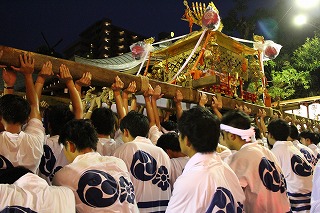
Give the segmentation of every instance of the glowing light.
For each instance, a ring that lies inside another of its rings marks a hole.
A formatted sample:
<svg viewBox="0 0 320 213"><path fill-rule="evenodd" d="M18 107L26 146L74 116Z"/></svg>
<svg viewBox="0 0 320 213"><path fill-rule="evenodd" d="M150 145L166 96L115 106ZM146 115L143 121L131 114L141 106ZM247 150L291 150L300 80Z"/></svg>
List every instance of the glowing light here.
<svg viewBox="0 0 320 213"><path fill-rule="evenodd" d="M296 4L297 6L302 8L305 9L309 9L317 7L318 3L319 5L319 0L296 0Z"/></svg>
<svg viewBox="0 0 320 213"><path fill-rule="evenodd" d="M303 25L307 23L307 17L304 15L299 15L295 17L293 21L295 25L299 26Z"/></svg>

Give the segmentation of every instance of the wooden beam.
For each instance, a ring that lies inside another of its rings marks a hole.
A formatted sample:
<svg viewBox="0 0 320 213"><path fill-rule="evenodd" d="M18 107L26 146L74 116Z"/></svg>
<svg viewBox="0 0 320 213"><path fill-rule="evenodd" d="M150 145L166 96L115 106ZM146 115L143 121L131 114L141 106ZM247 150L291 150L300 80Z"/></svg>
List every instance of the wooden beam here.
<svg viewBox="0 0 320 213"><path fill-rule="evenodd" d="M215 75L211 76L209 76L203 77L197 80L193 80L192 83L192 87L195 88L202 88L214 85L220 84L220 78Z"/></svg>
<svg viewBox="0 0 320 213"><path fill-rule="evenodd" d="M35 60L35 69L39 71L42 67L45 62L51 60L53 67L53 71L56 75L59 71L60 64L65 64L70 70L70 72L74 79L78 79L82 77L83 73L90 71L92 74L92 85L110 87L114 81L115 77L119 76L124 83L126 88L131 81L136 81L137 85L137 91L141 90L142 84L141 77L116 71L93 66L85 64L76 63L76 62L53 57L31 52L30 53ZM149 83L154 87L157 85L161 86L165 98L172 98L175 96L176 90L180 90L182 92L184 99L183 101L190 102L198 102L199 98L199 93L197 89L187 88L158 81L149 78ZM0 51L3 50L3 55L0 60L0 64L11 66L20 66L19 57L20 54L27 53L26 51L4 46L0 46Z"/></svg>
<svg viewBox="0 0 320 213"><path fill-rule="evenodd" d="M125 73L93 66L85 64L77 63L73 61L66 60L31 52L30 53L35 60L35 69L39 71L42 67L45 62L51 60L53 67L53 71L56 75L59 71L60 64L65 64L69 68L72 75L74 79L78 79L82 77L83 73L90 71L92 74L92 85L99 86L103 86L110 87L114 81L115 77L119 76L124 83L126 88L131 81L136 81L137 85L137 91L141 90L142 86L142 81L141 77ZM200 91L193 88L188 88L162 82L151 79L149 79L149 83L154 87L157 85L161 86L162 92L164 94L164 98L172 99L174 97L177 90L180 90L183 95L183 101L186 102L199 103ZM27 53L26 51L4 46L0 46L0 51L3 50L3 55L0 59L0 64L11 66L20 66L19 57L20 54ZM235 108L236 104L242 106L246 106L252 110L253 114L257 113L259 109L265 109L269 117L273 114L272 108L263 107L242 101L227 97L222 97L221 99L223 103L223 108L229 110ZM206 93L208 97L210 103L211 103L212 97L216 94Z"/></svg>

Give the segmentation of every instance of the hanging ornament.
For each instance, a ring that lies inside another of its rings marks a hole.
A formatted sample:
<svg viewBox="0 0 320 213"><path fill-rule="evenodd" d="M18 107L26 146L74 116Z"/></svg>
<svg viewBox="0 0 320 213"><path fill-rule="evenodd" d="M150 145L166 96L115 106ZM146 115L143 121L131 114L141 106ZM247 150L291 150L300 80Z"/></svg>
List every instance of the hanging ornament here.
<svg viewBox="0 0 320 213"><path fill-rule="evenodd" d="M140 60L145 54L145 49L146 45L145 42L139 41L139 42L132 44L130 47L132 54L133 58L137 60Z"/></svg>
<svg viewBox="0 0 320 213"><path fill-rule="evenodd" d="M203 28L204 28L215 31L219 28L220 24L220 17L217 11L216 11L210 6L208 6L203 16L202 17L202 24Z"/></svg>

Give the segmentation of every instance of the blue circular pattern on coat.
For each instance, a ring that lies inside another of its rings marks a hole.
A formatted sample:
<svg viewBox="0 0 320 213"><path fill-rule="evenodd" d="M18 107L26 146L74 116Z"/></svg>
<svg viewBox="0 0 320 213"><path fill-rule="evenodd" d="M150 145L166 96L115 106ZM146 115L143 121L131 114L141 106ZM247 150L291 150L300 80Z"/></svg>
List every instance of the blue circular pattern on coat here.
<svg viewBox="0 0 320 213"><path fill-rule="evenodd" d="M78 184L77 194L82 202L87 205L96 208L102 208L110 206L115 203L119 196L119 189L118 182L109 174L105 172L97 170L89 170L84 172L80 178Z"/></svg>
<svg viewBox="0 0 320 213"><path fill-rule="evenodd" d="M48 177L52 172L54 168L56 161L56 159L52 150L49 145L45 145L43 146L44 150L43 155L42 154L41 161L39 167L40 172L44 175Z"/></svg>
<svg viewBox="0 0 320 213"><path fill-rule="evenodd" d="M125 177L121 176L119 179L121 193L120 196L120 202L123 203L125 201L130 202L128 203L134 204L135 195L134 190L134 188L132 182L128 181Z"/></svg>
<svg viewBox="0 0 320 213"><path fill-rule="evenodd" d="M303 159L298 155L294 154L291 159L291 167L294 173L300 176L306 177L311 175L313 174L313 170L311 166Z"/></svg>
<svg viewBox="0 0 320 213"><path fill-rule="evenodd" d="M262 182L267 189L274 192L278 192L280 190L281 194L282 193L286 191L286 183L283 175L280 170L279 172L275 166L274 162L271 161L264 157L262 157L262 158L259 165L259 175Z"/></svg>
<svg viewBox="0 0 320 213"><path fill-rule="evenodd" d="M168 189L170 185L169 181L169 177L168 170L165 166L161 166L158 170L158 172L155 177L152 181L152 183L156 185L156 183L158 187L161 188L162 191L164 191Z"/></svg>
<svg viewBox="0 0 320 213"><path fill-rule="evenodd" d="M133 157L130 169L132 175L137 179L143 181L148 181L152 179L156 174L157 166L157 162L150 154L145 152L141 150L138 150L133 156Z"/></svg>
<svg viewBox="0 0 320 213"><path fill-rule="evenodd" d="M232 194L229 190L223 187L217 187L217 188L209 207L206 212L210 213L212 212L223 213L227 213L242 212L242 204L238 202L239 203L236 203Z"/></svg>
<svg viewBox="0 0 320 213"><path fill-rule="evenodd" d="M13 166L11 162L5 157L1 155L0 156L0 169L12 168Z"/></svg>
<svg viewBox="0 0 320 213"><path fill-rule="evenodd" d="M8 206L1 211L0 212L1 213L38 213L34 211L29 208L18 206Z"/></svg>
<svg viewBox="0 0 320 213"><path fill-rule="evenodd" d="M304 156L308 162L314 165L316 165L317 161L315 157L314 158L313 154L309 153L309 151L305 149L301 148L300 151Z"/></svg>

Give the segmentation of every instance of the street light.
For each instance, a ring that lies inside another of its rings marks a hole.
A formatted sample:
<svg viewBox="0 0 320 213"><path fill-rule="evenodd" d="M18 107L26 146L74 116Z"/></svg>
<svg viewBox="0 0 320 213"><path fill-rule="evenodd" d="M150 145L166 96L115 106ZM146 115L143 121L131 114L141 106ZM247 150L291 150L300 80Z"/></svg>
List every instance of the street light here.
<svg viewBox="0 0 320 213"><path fill-rule="evenodd" d="M296 7L308 10L311 9L315 8L319 3L320 0L295 0L295 4L292 4L290 8L286 11L284 15L280 18L279 23L283 21L282 20L286 17L293 7Z"/></svg>
<svg viewBox="0 0 320 213"><path fill-rule="evenodd" d="M294 19L293 21L295 25L300 26L305 25L309 25L317 29L318 30L320 30L320 28L315 25L308 22L308 20L307 16L303 15L297 15Z"/></svg>
<svg viewBox="0 0 320 213"><path fill-rule="evenodd" d="M305 9L309 9L314 8L318 5L319 1L320 0L296 0L296 4L297 6L302 8Z"/></svg>
<svg viewBox="0 0 320 213"><path fill-rule="evenodd" d="M307 17L304 15L296 15L298 16L294 17L293 21L295 25L300 26L301 26L307 23Z"/></svg>

